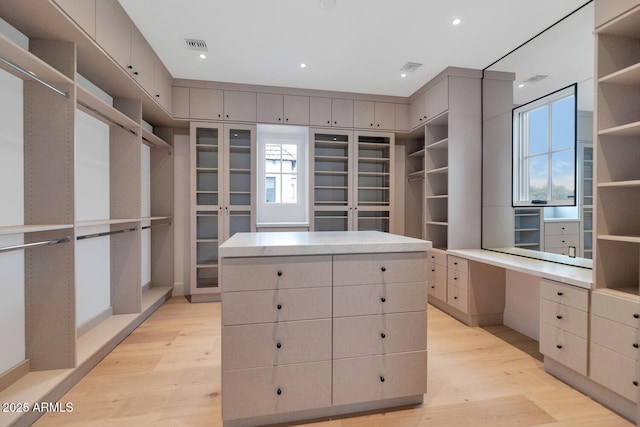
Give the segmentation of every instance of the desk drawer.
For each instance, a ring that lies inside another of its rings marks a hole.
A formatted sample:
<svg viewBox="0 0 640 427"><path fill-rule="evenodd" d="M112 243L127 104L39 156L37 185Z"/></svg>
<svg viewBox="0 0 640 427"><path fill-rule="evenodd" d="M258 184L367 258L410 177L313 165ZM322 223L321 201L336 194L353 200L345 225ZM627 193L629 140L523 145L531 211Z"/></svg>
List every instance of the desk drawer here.
<svg viewBox="0 0 640 427"><path fill-rule="evenodd" d="M333 317L367 315L400 312L422 311L427 309L427 286L426 282L410 283L344 286L338 286L333 289Z"/></svg>
<svg viewBox="0 0 640 427"><path fill-rule="evenodd" d="M370 284L390 283L427 282L426 252L411 252L406 253L363 254L345 255L334 255L333 274L333 286L359 285Z"/></svg>
<svg viewBox="0 0 640 427"><path fill-rule="evenodd" d="M460 288L457 286L449 284L447 287L447 303L451 306L460 311L468 314L469 311L468 306L468 290Z"/></svg>
<svg viewBox="0 0 640 427"><path fill-rule="evenodd" d="M468 273L469 269L468 264L468 260L466 259L450 255L448 257L448 268L456 270L460 272Z"/></svg>
<svg viewBox="0 0 640 427"><path fill-rule="evenodd" d="M435 251L433 250L428 252L428 257L429 261L446 267L448 264L447 259L447 255L445 252Z"/></svg>
<svg viewBox="0 0 640 427"><path fill-rule="evenodd" d="M591 315L591 342L607 348L635 360L640 360L639 353L640 355L640 330L599 316Z"/></svg>
<svg viewBox="0 0 640 427"><path fill-rule="evenodd" d="M456 286L462 289L468 290L468 273L449 268L447 276L447 283L450 285Z"/></svg>
<svg viewBox="0 0 640 427"><path fill-rule="evenodd" d="M571 333L585 339L588 339L588 313L557 302L541 298L540 305L540 321L546 323L555 327Z"/></svg>
<svg viewBox="0 0 640 427"><path fill-rule="evenodd" d="M549 357L583 375L587 376L587 340L563 330L542 322L540 324L540 352Z"/></svg>
<svg viewBox="0 0 640 427"><path fill-rule="evenodd" d="M311 409L331 406L331 361L319 362L251 369L226 371L222 372L224 388L222 395L222 410L223 420L230 420Z"/></svg>
<svg viewBox="0 0 640 427"><path fill-rule="evenodd" d="M421 395L426 392L427 378L427 351L417 352L334 360L333 365L333 405L339 405L410 396Z"/></svg>
<svg viewBox="0 0 640 427"><path fill-rule="evenodd" d="M276 257L224 258L221 271L221 287L223 292L257 290L281 289L294 288L332 286L332 261L331 256L283 256Z"/></svg>
<svg viewBox="0 0 640 427"><path fill-rule="evenodd" d="M579 224L576 220L572 222L545 222L544 224L545 238L545 242L547 237L547 236L556 235L577 235L579 232Z"/></svg>
<svg viewBox="0 0 640 427"><path fill-rule="evenodd" d="M231 292L222 294L223 305L222 316L222 325L231 325L260 323L271 323L281 321L308 320L326 318L332 318L332 288L327 286L322 288L309 288L261 291Z"/></svg>
<svg viewBox="0 0 640 427"><path fill-rule="evenodd" d="M542 298L556 302L587 312L589 307L589 292L588 290L543 279L541 282L540 294Z"/></svg>
<svg viewBox="0 0 640 427"><path fill-rule="evenodd" d="M333 358L343 358L414 351L426 350L427 324L427 318L426 311L420 312L351 317L333 318Z"/></svg>
<svg viewBox="0 0 640 427"><path fill-rule="evenodd" d="M578 235L553 235L551 236L545 236L545 242L544 240L545 247L556 248L566 248L569 246L579 246L579 242Z"/></svg>
<svg viewBox="0 0 640 427"><path fill-rule="evenodd" d="M332 324L331 319L270 323L234 326L224 326L222 334L222 366L224 370L241 369L309 362L331 360L332 334Z"/></svg>
<svg viewBox="0 0 640 427"><path fill-rule="evenodd" d="M610 350L595 343L591 343L590 348L590 378L629 400L637 403L638 395L638 383L639 380L636 368L636 361L632 359Z"/></svg>
<svg viewBox="0 0 640 427"><path fill-rule="evenodd" d="M640 303L636 297L626 297L613 295L602 292L594 291L592 294L592 314L618 322L634 328L640 329Z"/></svg>

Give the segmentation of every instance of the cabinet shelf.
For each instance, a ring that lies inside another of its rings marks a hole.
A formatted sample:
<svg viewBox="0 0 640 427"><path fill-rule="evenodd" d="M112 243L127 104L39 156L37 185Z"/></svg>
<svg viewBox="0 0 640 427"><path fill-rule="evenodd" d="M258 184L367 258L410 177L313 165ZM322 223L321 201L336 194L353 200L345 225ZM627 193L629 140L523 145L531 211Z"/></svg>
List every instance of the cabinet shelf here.
<svg viewBox="0 0 640 427"><path fill-rule="evenodd" d="M625 16L625 15L613 20L609 23L601 27L597 30L597 34L602 34L619 37L636 39L640 39L640 26L637 24L640 19L640 9L636 9L635 11Z"/></svg>
<svg viewBox="0 0 640 427"><path fill-rule="evenodd" d="M600 78L598 83L605 83L622 85L629 86L635 86L640 85L640 63L638 63L612 73Z"/></svg>
<svg viewBox="0 0 640 427"><path fill-rule="evenodd" d="M390 175L389 172L358 172L358 175L361 176L388 176Z"/></svg>
<svg viewBox="0 0 640 427"><path fill-rule="evenodd" d="M218 145L204 144L196 144L195 146L198 151L218 151Z"/></svg>
<svg viewBox="0 0 640 427"><path fill-rule="evenodd" d="M426 123L427 126L432 125L447 125L448 123L448 111L446 111L434 117L429 119Z"/></svg>
<svg viewBox="0 0 640 427"><path fill-rule="evenodd" d="M73 228L73 224L43 224L39 225L26 225L4 226L0 226L0 235L4 235L19 234L35 232L48 231L60 230Z"/></svg>
<svg viewBox="0 0 640 427"><path fill-rule="evenodd" d="M348 142L346 141L333 141L315 140L315 146L321 148L327 148L344 147L348 146Z"/></svg>
<svg viewBox="0 0 640 427"><path fill-rule="evenodd" d="M598 131L598 135L624 136L630 136L634 137L636 136L640 136L640 121L635 122L609 128Z"/></svg>
<svg viewBox="0 0 640 427"><path fill-rule="evenodd" d="M386 186L359 186L358 189L361 190L381 190L388 191L390 188Z"/></svg>
<svg viewBox="0 0 640 427"><path fill-rule="evenodd" d="M533 242L529 243L515 243L514 246L517 247L527 248L528 247L538 247L539 245L540 244L536 242Z"/></svg>
<svg viewBox="0 0 640 427"><path fill-rule="evenodd" d="M360 201L357 203L361 206L389 206L389 202L387 201Z"/></svg>
<svg viewBox="0 0 640 427"><path fill-rule="evenodd" d="M541 230L538 228L517 228L516 227L515 232L537 232Z"/></svg>
<svg viewBox="0 0 640 427"><path fill-rule="evenodd" d="M230 148L230 152L235 153L250 153L251 151L251 147L245 146L231 146Z"/></svg>
<svg viewBox="0 0 640 427"><path fill-rule="evenodd" d="M146 221L169 221L173 218L169 216L153 216L151 217L145 217L141 218L141 220Z"/></svg>
<svg viewBox="0 0 640 427"><path fill-rule="evenodd" d="M345 156L315 156L315 160L316 162L321 161L326 161L343 162L347 162L349 157Z"/></svg>
<svg viewBox="0 0 640 427"><path fill-rule="evenodd" d="M219 239L196 239L196 242L199 243L218 243L219 241Z"/></svg>
<svg viewBox="0 0 640 427"><path fill-rule="evenodd" d="M412 172L406 175L409 180L420 179L424 179L425 170L420 170L418 171Z"/></svg>
<svg viewBox="0 0 640 427"><path fill-rule="evenodd" d="M142 137L143 143L147 143L151 147L155 147L171 152L172 150L172 146L162 139L145 128L142 128Z"/></svg>
<svg viewBox="0 0 640 427"><path fill-rule="evenodd" d="M440 226L444 227L448 226L448 222L429 221L428 221L426 223L427 225Z"/></svg>
<svg viewBox="0 0 640 427"><path fill-rule="evenodd" d="M321 200L316 200L315 202L315 206L347 206L347 202L345 201L335 201L327 200L329 201Z"/></svg>
<svg viewBox="0 0 640 427"><path fill-rule="evenodd" d="M448 166L444 166L446 167L441 167L439 168L426 171L426 174L447 174L449 169Z"/></svg>
<svg viewBox="0 0 640 427"><path fill-rule="evenodd" d="M444 194L440 195L436 195L428 196L425 198L428 200L447 200L448 198L448 194Z"/></svg>
<svg viewBox="0 0 640 427"><path fill-rule="evenodd" d="M517 213L513 215L516 217L538 217L541 215L538 213Z"/></svg>
<svg viewBox="0 0 640 427"><path fill-rule="evenodd" d="M619 181L613 182L599 183L598 186L600 188L627 188L640 187L640 180L630 180L628 181Z"/></svg>
<svg viewBox="0 0 640 427"><path fill-rule="evenodd" d="M386 163L390 162L390 158L386 158L366 157L359 157L358 160L361 163Z"/></svg>
<svg viewBox="0 0 640 427"><path fill-rule="evenodd" d="M199 172L218 172L219 170L220 169L216 168L200 167L196 167L196 171Z"/></svg>
<svg viewBox="0 0 640 427"><path fill-rule="evenodd" d="M88 227L107 225L124 224L130 223L140 222L140 219L106 219L102 220L93 220L77 221L76 224L77 228Z"/></svg>
<svg viewBox="0 0 640 427"><path fill-rule="evenodd" d="M428 145L426 148L430 150L433 149L448 149L448 137L441 140L440 140Z"/></svg>
<svg viewBox="0 0 640 427"><path fill-rule="evenodd" d="M214 263L200 263L195 266L199 269L203 269L216 268L218 267L218 263L216 262L212 262Z"/></svg>
<svg viewBox="0 0 640 427"><path fill-rule="evenodd" d="M241 168L231 168L230 167L229 172L234 173L248 173L250 174L252 172L251 169Z"/></svg>
<svg viewBox="0 0 640 427"><path fill-rule="evenodd" d="M599 235L596 237L600 240L615 241L619 242L636 243L640 244L640 235Z"/></svg>
<svg viewBox="0 0 640 427"><path fill-rule="evenodd" d="M344 190L348 189L348 186L314 186L315 189L333 189Z"/></svg>
<svg viewBox="0 0 640 427"><path fill-rule="evenodd" d="M424 157L426 149L424 148L421 149L416 151L409 154L408 153L408 157Z"/></svg>
<svg viewBox="0 0 640 427"><path fill-rule="evenodd" d="M319 170L315 170L315 172L313 172L317 175L338 176L344 176L348 175L348 172L346 171L329 171Z"/></svg>
<svg viewBox="0 0 640 427"><path fill-rule="evenodd" d="M358 145L359 148L367 148L381 150L387 150L391 147L389 143L375 143L359 142Z"/></svg>
<svg viewBox="0 0 640 427"><path fill-rule="evenodd" d="M78 104L80 109L90 115L102 121L106 121L124 127L137 135L139 132L140 126L133 120L118 110L106 103L86 89L81 86L77 85L76 95Z"/></svg>

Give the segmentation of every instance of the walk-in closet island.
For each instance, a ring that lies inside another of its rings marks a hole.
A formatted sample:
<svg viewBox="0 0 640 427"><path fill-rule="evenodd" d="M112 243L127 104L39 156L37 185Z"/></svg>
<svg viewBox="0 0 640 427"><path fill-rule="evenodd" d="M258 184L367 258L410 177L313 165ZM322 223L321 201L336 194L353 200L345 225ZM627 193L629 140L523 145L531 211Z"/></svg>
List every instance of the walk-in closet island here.
<svg viewBox="0 0 640 427"><path fill-rule="evenodd" d="M427 323L426 258L431 242L375 231L349 231L345 232L299 232L237 233L219 247L222 297L222 408L225 427L271 424L422 403L427 383L426 327Z"/></svg>

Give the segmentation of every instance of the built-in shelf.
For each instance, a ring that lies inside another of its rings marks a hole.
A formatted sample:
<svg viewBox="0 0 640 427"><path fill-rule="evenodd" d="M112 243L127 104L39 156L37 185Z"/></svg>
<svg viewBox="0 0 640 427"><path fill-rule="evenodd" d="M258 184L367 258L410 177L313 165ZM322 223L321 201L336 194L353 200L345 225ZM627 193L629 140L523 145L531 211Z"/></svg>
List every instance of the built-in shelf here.
<svg viewBox="0 0 640 427"><path fill-rule="evenodd" d="M598 132L598 135L624 136L640 136L640 120L635 122L631 123L604 129Z"/></svg>
<svg viewBox="0 0 640 427"><path fill-rule="evenodd" d="M439 168L426 171L426 174L444 174L448 173L448 166L444 166L446 167L441 167Z"/></svg>
<svg viewBox="0 0 640 427"><path fill-rule="evenodd" d="M121 126L129 130L135 134L139 133L140 125L130 118L112 106L108 104L78 84L76 92L77 101L79 109L90 115L95 117L102 121L105 119L110 122Z"/></svg>
<svg viewBox="0 0 640 427"><path fill-rule="evenodd" d="M169 216L154 216L152 217L144 217L140 219L143 221L165 221L170 220L173 218Z"/></svg>
<svg viewBox="0 0 640 427"><path fill-rule="evenodd" d="M421 149L416 151L409 154L408 153L408 157L424 157L425 153L425 148L423 148Z"/></svg>
<svg viewBox="0 0 640 427"><path fill-rule="evenodd" d="M621 181L611 182L599 183L598 186L599 188L614 187L627 188L640 187L640 180L632 180L628 181Z"/></svg>
<svg viewBox="0 0 640 427"><path fill-rule="evenodd" d="M634 86L635 85L640 85L640 63L638 63L633 65L600 78L598 83L608 83L613 84Z"/></svg>
<svg viewBox="0 0 640 427"><path fill-rule="evenodd" d="M35 232L50 231L66 229L72 229L74 225L70 224L43 224L41 225L27 225L5 226L0 226L0 235L4 235L19 234Z"/></svg>
<svg viewBox="0 0 640 427"><path fill-rule="evenodd" d="M429 200L447 200L449 196L447 195L449 194L442 194L444 195L439 195L427 196L426 199Z"/></svg>
<svg viewBox="0 0 640 427"><path fill-rule="evenodd" d="M156 147L170 152L172 149L171 145L162 139L145 128L142 128L142 142L152 147Z"/></svg>
<svg viewBox="0 0 640 427"><path fill-rule="evenodd" d="M429 221L428 221L426 223L427 225L442 226L448 226L448 222Z"/></svg>
<svg viewBox="0 0 640 427"><path fill-rule="evenodd" d="M421 170L417 171L407 174L408 179L412 180L415 179L424 179L424 175L425 171L424 170Z"/></svg>
<svg viewBox="0 0 640 427"><path fill-rule="evenodd" d="M430 150L433 149L448 149L448 145L449 139L445 138L443 139L435 142L427 146L426 148Z"/></svg>
<svg viewBox="0 0 640 427"><path fill-rule="evenodd" d="M640 243L640 235L598 235L597 238L601 240L616 241L621 242L636 243Z"/></svg>
<svg viewBox="0 0 640 427"><path fill-rule="evenodd" d="M136 223L140 222L140 219L105 219L103 220L95 220L77 221L76 224L77 228L88 227L107 225L122 224L132 223Z"/></svg>
<svg viewBox="0 0 640 427"><path fill-rule="evenodd" d="M514 232L536 232L541 230L538 228L518 228L514 230L516 231Z"/></svg>
<svg viewBox="0 0 640 427"><path fill-rule="evenodd" d="M426 125L448 125L448 111L446 111L430 119L426 122Z"/></svg>

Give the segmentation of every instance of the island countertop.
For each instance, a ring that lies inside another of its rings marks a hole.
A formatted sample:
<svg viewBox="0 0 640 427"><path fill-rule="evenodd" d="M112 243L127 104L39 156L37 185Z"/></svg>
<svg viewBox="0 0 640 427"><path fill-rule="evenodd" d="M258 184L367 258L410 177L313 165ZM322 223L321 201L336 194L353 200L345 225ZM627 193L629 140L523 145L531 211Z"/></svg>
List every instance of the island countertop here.
<svg viewBox="0 0 640 427"><path fill-rule="evenodd" d="M362 253L405 252L422 252L430 250L432 246L431 242L399 235L374 231L339 231L335 232L271 232L237 233L223 243L219 248L219 257L283 256L298 255L308 255Z"/></svg>

